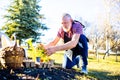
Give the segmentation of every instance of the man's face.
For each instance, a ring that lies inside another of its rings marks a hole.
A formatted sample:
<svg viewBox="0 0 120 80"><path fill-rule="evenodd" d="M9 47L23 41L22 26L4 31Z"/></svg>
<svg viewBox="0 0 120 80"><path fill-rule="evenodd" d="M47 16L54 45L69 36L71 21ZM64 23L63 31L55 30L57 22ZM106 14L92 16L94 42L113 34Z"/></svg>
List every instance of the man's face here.
<svg viewBox="0 0 120 80"><path fill-rule="evenodd" d="M72 24L72 20L68 17L64 17L63 19L62 17L62 25L63 29L65 32L69 32L71 28Z"/></svg>

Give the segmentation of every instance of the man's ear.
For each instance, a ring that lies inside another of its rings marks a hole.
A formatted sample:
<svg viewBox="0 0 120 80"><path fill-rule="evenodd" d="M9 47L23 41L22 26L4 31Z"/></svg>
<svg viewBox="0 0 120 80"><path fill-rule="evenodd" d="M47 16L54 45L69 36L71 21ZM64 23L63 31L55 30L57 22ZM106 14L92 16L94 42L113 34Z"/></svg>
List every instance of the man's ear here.
<svg viewBox="0 0 120 80"><path fill-rule="evenodd" d="M71 22L73 22L73 19L71 19Z"/></svg>

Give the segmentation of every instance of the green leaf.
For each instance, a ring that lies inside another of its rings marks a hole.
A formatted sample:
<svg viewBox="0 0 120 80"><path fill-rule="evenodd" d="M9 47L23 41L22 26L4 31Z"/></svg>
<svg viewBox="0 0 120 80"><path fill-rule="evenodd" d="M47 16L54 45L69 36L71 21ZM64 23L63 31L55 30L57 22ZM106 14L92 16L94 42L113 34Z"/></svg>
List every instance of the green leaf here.
<svg viewBox="0 0 120 80"><path fill-rule="evenodd" d="M7 10L8 14L7 14L3 17L7 20L6 21L4 26L2 26L2 30L4 30L7 35L8 33L9 38L13 33L16 33L17 39L19 39L21 41L29 38L33 38L33 41L35 41L43 34L39 31L43 30L47 30L48 29L45 24L44 24L39 20L41 19L45 19L43 14L40 14L41 6L38 5L38 4L40 0L13 0L13 1L10 6L9 6Z"/></svg>

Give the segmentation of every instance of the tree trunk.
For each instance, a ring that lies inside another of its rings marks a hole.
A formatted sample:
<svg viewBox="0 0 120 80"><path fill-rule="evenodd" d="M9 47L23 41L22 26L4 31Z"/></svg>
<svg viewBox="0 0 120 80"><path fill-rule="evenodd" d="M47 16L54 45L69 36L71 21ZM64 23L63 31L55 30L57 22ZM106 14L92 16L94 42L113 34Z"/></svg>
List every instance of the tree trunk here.
<svg viewBox="0 0 120 80"><path fill-rule="evenodd" d="M118 62L118 57L117 59L118 51L118 45L116 41L116 62Z"/></svg>

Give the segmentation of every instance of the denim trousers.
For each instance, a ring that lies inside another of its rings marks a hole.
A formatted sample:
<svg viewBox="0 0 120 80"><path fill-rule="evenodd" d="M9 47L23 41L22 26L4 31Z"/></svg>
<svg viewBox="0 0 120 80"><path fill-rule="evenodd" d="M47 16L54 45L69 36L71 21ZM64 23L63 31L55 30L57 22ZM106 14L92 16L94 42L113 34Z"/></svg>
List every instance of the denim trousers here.
<svg viewBox="0 0 120 80"><path fill-rule="evenodd" d="M74 56L72 57L72 61L65 55L67 54L64 54L64 58L62 66L63 68L70 69L74 66L78 64L79 64L80 60L80 57L83 63L82 64L82 68L85 69L86 69L86 67L88 64L87 58L88 56L88 52L84 52L84 53L79 54L81 55ZM73 52L73 54L74 54L74 53Z"/></svg>
<svg viewBox="0 0 120 80"><path fill-rule="evenodd" d="M75 46L77 47L70 49L74 52L73 53L75 56L72 57L72 61L65 55L67 54L64 54L64 58L62 67L65 68L70 69L74 66L78 64L79 64L80 59L80 57L83 63L82 65L82 69L86 69L86 67L88 64L87 58L88 56L88 46L87 41L88 43L86 36L82 34L80 36L79 43ZM64 34L64 43L65 43L71 40L71 38L70 38ZM81 44L81 45L79 44L80 42ZM82 45L82 47L80 46ZM77 55L76 56L76 54L77 54Z"/></svg>

